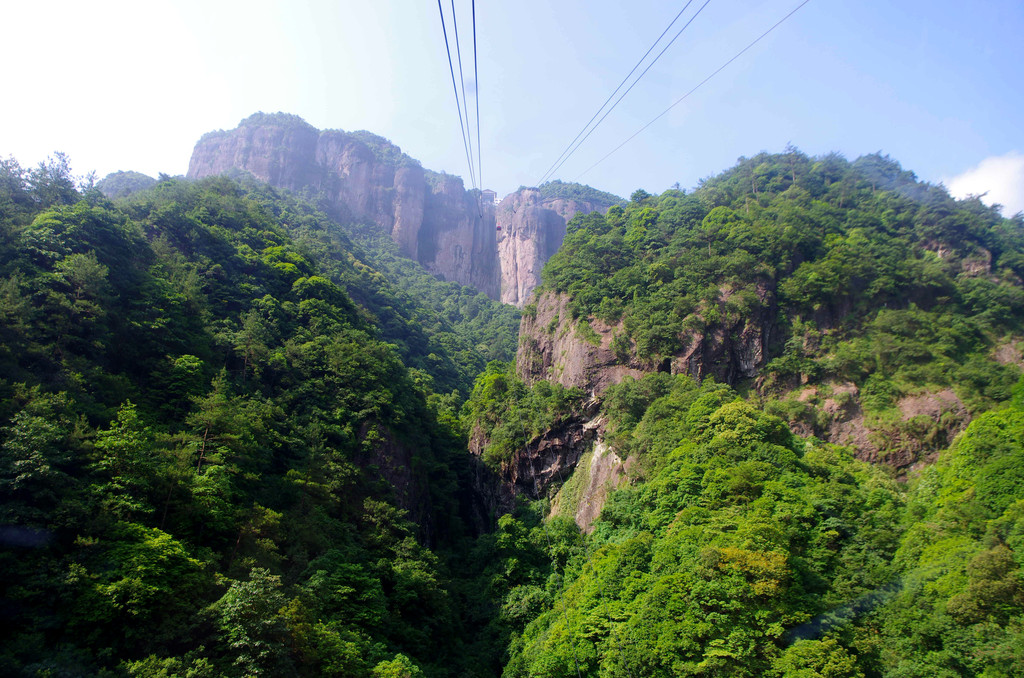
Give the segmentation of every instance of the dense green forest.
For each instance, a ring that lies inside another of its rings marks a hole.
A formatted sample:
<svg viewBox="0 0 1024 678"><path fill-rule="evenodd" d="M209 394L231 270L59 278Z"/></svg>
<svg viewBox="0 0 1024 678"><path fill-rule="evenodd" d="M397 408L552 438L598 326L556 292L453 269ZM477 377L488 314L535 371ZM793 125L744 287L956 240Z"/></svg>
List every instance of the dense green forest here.
<svg viewBox="0 0 1024 678"><path fill-rule="evenodd" d="M545 268L542 292L565 294L580 337L596 322L612 328L616 360L650 373L606 389L598 413L584 415L583 392L561 391L542 379L527 386L509 366L491 365L463 410L469 425L488 435L483 457L498 470L543 427L577 417L603 423L603 439L628 467L624 484L612 492L589 534L578 535L567 517L543 518L557 505L580 501L581 482L549 486L548 497L501 520L497 540L519 545L505 556L507 576L495 588L509 641L504 676L1012 676L1024 674L1024 584L1021 513L1024 508L1024 386L1019 365L1024 302L1024 220L1006 219L976 199L955 202L943 188L924 184L886 157L810 158L791 150L748 159L690 192L634 193L629 204L574 218L562 247ZM809 419L826 429L821 401L844 392L894 444L940 450L908 471L858 461L854 449L791 433ZM738 336L770 326L762 371L749 379L716 354L702 382L662 370L700 338ZM898 402L942 389L954 391L974 420L952 441L929 416L901 417ZM536 332L554 332L559 318Z"/></svg>
<svg viewBox="0 0 1024 678"><path fill-rule="evenodd" d="M976 199L956 201L941 187L921 182L890 159L872 154L851 162L835 155L812 159L792 149L784 154L743 159L734 169L705 181L693 194L671 189L656 197L637 190L628 205L578 217L571 223L564 244L544 269L544 288L566 294L574 317L601 321L617 328L613 346L621 361L653 369L666 359L686 352L703 338L719 336L723 345L757 334L764 337L765 363L754 376L723 355L705 367L718 380L756 389L761 395L790 397L762 403L784 418L820 435L831 423L823 401L855 391L884 457L914 458L918 452L900 447L900 440L931 438L940 446L948 443L941 430L915 431L899 419L897 405L901 397L950 388L972 415L1005 400L1018 377L1024 308L1024 221L1020 215L1008 220Z"/></svg>
<svg viewBox="0 0 1024 678"><path fill-rule="evenodd" d="M907 484L897 483L886 469L853 459L848 449L793 435L782 421L710 379L698 384L688 376L654 373L638 381L628 380L607 391L603 411L622 455L640 460L641 473L612 495L589 535L581 535L568 517L543 518L549 505L546 499L501 520L496 538L504 565L491 580L493 595L502 599L501 621L510 643L504 676L1015 676L1024 671L1024 581L1021 570L1024 452L1024 381L1007 402L978 417L937 462Z"/></svg>
<svg viewBox="0 0 1024 678"><path fill-rule="evenodd" d="M64 156L29 171L8 159L0 169L0 490L3 494L1 674L8 675L403 675L402 670L449 676L478 663L463 645L458 585L445 562L486 520L472 499L472 467L458 423L457 407L487 359L506 356L493 337L508 332L515 315L454 286L410 275L410 292L391 284L333 222L307 204L263 186L244 186L224 178L191 183L167 178L116 203L74 182ZM413 300L416 293L434 296L436 309Z"/></svg>
<svg viewBox="0 0 1024 678"><path fill-rule="evenodd" d="M1024 313L1024 221L921 182L888 158L810 158L793 150L747 159L692 191L635 192L629 202L570 221L564 246L545 267L542 292L564 294L578 327L613 327L616 361L648 373L594 395L542 379L525 383L515 369L517 311L426 273L371 225L333 221L309 201L238 176L197 181L113 176L109 197L73 177L64 155L31 169L0 160L0 674L18 676L581 676L1006 677L1024 674L1024 386L1019 365ZM550 430L582 420L600 423L584 446L604 446L622 460L622 479L585 532L562 507L582 500L585 484L568 470L540 499L499 506L497 481ZM700 379L663 370L701 336L741 336L753 326L766 336L764 363L751 378L721 359ZM894 446L913 447L915 465L870 464L855 449L825 442L831 402L845 395ZM964 405L964 430L899 411L900 402L943 389ZM482 460L466 452L478 440Z"/></svg>
<svg viewBox="0 0 1024 678"><path fill-rule="evenodd" d="M442 281L425 271L417 262L399 255L397 245L376 226L361 224L343 224L341 229L357 247L357 251L364 260L387 278L404 304L415 307L416 319L424 328L430 341L440 345L444 353L454 357L459 374L458 388L463 396L468 395L474 380L490 361L513 361L516 351L520 313L515 307L495 302L473 288L451 282Z"/></svg>

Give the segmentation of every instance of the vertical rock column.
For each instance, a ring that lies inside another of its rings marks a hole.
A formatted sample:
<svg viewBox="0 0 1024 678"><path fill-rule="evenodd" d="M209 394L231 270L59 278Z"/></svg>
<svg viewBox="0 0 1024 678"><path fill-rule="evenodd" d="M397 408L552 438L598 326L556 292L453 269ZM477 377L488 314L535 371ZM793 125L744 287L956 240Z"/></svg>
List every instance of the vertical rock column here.
<svg viewBox="0 0 1024 678"><path fill-rule="evenodd" d="M497 208L496 223L498 260L500 265L501 287L500 301L521 307L527 303L534 289L540 284L542 267L560 247L565 235L567 221L578 212L587 213L601 208L590 203L566 199L543 199L540 192L534 189L522 189L504 198Z"/></svg>

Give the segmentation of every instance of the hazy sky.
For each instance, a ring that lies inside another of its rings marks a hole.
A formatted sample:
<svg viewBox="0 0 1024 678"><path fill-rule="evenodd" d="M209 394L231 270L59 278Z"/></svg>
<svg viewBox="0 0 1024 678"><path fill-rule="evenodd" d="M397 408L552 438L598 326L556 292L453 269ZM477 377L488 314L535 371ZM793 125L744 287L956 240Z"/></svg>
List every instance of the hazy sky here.
<svg viewBox="0 0 1024 678"><path fill-rule="evenodd" d="M1018 0L955 2L944 0L812 0L778 29L613 156L581 177L585 170L798 5L801 0L712 0L638 85L555 176L584 182L625 196L640 187L656 194L678 181L685 189L761 150L781 151L789 142L812 155L838 150L849 158L882 150L925 179L964 193L988 192L1012 213L1024 209L1024 5ZM390 139L427 167L468 177L436 2L429 0L126 2L35 2L4 2L5 100L0 109L0 153L32 166L57 149L69 154L76 173L134 170L152 175L184 173L195 141L206 131L231 128L255 111L296 113L318 128L367 129ZM503 195L523 184L533 186L686 2L586 0L477 2L483 182ZM468 77L472 56L469 0L455 0ZM695 0L668 38L705 2ZM452 0L441 0L448 16Z"/></svg>

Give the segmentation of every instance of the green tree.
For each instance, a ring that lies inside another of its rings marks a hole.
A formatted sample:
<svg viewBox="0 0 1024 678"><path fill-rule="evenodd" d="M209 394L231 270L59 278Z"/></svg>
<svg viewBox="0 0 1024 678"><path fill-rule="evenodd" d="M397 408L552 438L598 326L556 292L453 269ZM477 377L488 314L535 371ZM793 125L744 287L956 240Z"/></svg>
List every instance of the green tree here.
<svg viewBox="0 0 1024 678"><path fill-rule="evenodd" d="M96 457L91 469L102 478L91 487L97 496L100 510L119 519L133 520L153 511L148 501L155 471L153 459L154 440L151 430L141 423L136 406L127 400L118 411L116 419L110 423L110 429L98 431L95 445Z"/></svg>
<svg viewBox="0 0 1024 678"><path fill-rule="evenodd" d="M75 180L71 172L70 161L67 155L61 152L56 152L28 173L27 182L31 197L44 207L73 204L79 197Z"/></svg>
<svg viewBox="0 0 1024 678"><path fill-rule="evenodd" d="M296 670L290 649L291 643L291 633L284 612L287 600L283 593L280 578L261 568L253 568L247 581L236 581L213 607L217 614L219 627L227 650L241 674L247 676L295 676Z"/></svg>
<svg viewBox="0 0 1024 678"><path fill-rule="evenodd" d="M423 675L422 671L406 656L399 653L392 660L382 661L375 666L372 673L374 678L416 678Z"/></svg>

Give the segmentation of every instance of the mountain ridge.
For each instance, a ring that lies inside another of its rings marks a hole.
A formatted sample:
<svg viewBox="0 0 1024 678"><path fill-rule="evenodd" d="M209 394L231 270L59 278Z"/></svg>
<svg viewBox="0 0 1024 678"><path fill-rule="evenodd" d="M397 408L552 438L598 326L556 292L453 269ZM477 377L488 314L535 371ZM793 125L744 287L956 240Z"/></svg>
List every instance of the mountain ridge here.
<svg viewBox="0 0 1024 678"><path fill-rule="evenodd" d="M1024 268L1019 256L1024 240L1020 219L1005 219L976 200L954 201L944 189L924 183L887 157L872 155L850 162L832 155L812 159L792 149L785 154L759 154L706 181L693 194L671 189L656 197L638 191L629 204L571 219L564 243L544 268L542 284L523 311L516 362L505 378L521 381L524 392L553 383L599 402L615 385L660 373L713 381L739 389L769 412L782 417L794 433L850 447L859 459L884 465L901 476L933 459L978 415L1004 398L1020 373L1024 307ZM499 429L497 443L478 435L473 449L499 469L569 467L584 457L584 449L556 449L543 443L542 429L518 440L520 451L510 451ZM532 496L543 496L551 474L531 478L521 472L508 476ZM568 410L555 427L580 426L594 416ZM525 464L546 449L556 453Z"/></svg>
<svg viewBox="0 0 1024 678"><path fill-rule="evenodd" d="M234 130L207 132L195 146L186 176L193 179L242 170L265 182L313 197L334 217L343 221L365 221L376 224L399 245L400 252L444 279L474 287L491 298L522 306L540 280L540 270L561 243L567 221L576 213L607 209L615 197L592 189L566 193L573 184L545 185L566 195L541 199L544 190L524 189L509 195L497 207L476 190L467 190L459 177L427 170L392 143L368 131L318 130L295 115L257 113L242 121ZM519 214L519 207L525 204L531 208Z"/></svg>

